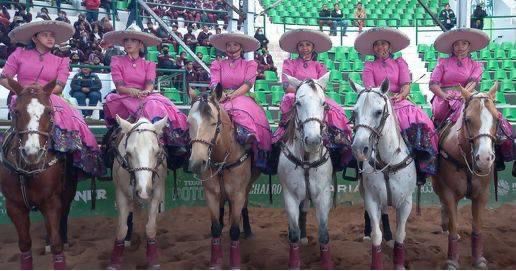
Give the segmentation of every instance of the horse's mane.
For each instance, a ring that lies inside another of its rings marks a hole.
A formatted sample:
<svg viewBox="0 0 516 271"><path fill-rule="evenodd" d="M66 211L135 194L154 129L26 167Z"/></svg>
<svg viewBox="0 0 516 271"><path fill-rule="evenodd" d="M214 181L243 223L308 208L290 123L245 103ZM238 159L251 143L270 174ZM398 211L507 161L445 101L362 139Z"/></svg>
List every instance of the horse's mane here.
<svg viewBox="0 0 516 271"><path fill-rule="evenodd" d="M288 114L288 118L287 125L285 131L286 131L282 139L289 144L292 144L295 137L296 129L297 110L295 105L293 105L291 109L287 114ZM302 83L307 84L314 92L317 90L315 82L313 79L309 79Z"/></svg>

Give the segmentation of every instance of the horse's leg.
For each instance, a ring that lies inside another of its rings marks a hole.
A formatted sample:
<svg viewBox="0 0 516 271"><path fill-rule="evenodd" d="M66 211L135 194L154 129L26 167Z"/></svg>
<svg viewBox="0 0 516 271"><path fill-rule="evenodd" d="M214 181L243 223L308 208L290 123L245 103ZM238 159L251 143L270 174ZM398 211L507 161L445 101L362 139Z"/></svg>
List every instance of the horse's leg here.
<svg viewBox="0 0 516 271"><path fill-rule="evenodd" d="M381 208L378 203L371 199L366 191L364 199L367 211L369 215L371 223L372 233L371 231L372 245L372 256L371 269L383 269L383 255L381 247L382 237L382 233L380 229Z"/></svg>
<svg viewBox="0 0 516 271"><path fill-rule="evenodd" d="M246 196L246 200L244 206L242 210L242 219L243 223L244 239L252 239L253 235L251 227L249 218L248 205L248 196ZM248 195L249 191L248 191L246 195Z"/></svg>
<svg viewBox="0 0 516 271"><path fill-rule="evenodd" d="M299 205L299 218L300 238L300 243L303 245L307 245L308 241L306 229L306 221L307 213L309 208L310 202L308 199L304 199Z"/></svg>
<svg viewBox="0 0 516 271"><path fill-rule="evenodd" d="M316 215L318 222L318 228L320 248L320 255L321 269L334 269L334 265L331 256L329 241L328 224L328 217L329 211L331 207L331 193L328 188L328 191L323 191L315 197L314 203L316 208Z"/></svg>
<svg viewBox="0 0 516 271"><path fill-rule="evenodd" d="M290 243L289 258L288 269L300 269L301 262L300 259L299 243L300 239L299 216L300 216L300 201L289 191L285 189L283 191L285 203L285 207L288 217L288 235Z"/></svg>
<svg viewBox="0 0 516 271"><path fill-rule="evenodd" d="M222 225L220 222L220 216L221 202L225 201L221 198L221 194L218 177L210 181L214 183L210 184L217 187L211 187L212 189L205 188L205 194L206 202L210 212L211 226L211 237L212 235L211 250L210 269L222 269L223 257L221 242Z"/></svg>
<svg viewBox="0 0 516 271"><path fill-rule="evenodd" d="M49 236L51 247L51 251L53 255L53 268L57 270L61 270L66 268L65 256L63 252L63 245L60 234L59 227L62 215L62 211L61 198L59 195L53 195L40 205L40 210L44 217L46 229Z"/></svg>
<svg viewBox="0 0 516 271"><path fill-rule="evenodd" d="M26 207L19 207L15 205L10 201L6 199L6 205L7 213L11 220L15 226L18 234L18 244L20 251L20 269L25 270L33 269L33 262L31 248L30 224L29 211Z"/></svg>
<svg viewBox="0 0 516 271"><path fill-rule="evenodd" d="M405 269L404 265L405 259L405 251L404 242L406 235L406 223L410 214L412 206L412 201L405 201L402 205L397 208L396 213L396 219L397 225L395 237L395 241L393 253L393 269L401 270Z"/></svg>
<svg viewBox="0 0 516 271"><path fill-rule="evenodd" d="M449 230L448 241L448 252L447 269L458 269L459 267L458 235L457 230L457 201L452 191L448 190L444 190L440 192L442 195L440 196L442 204L446 210L447 215L448 213L449 222L448 226Z"/></svg>
<svg viewBox="0 0 516 271"><path fill-rule="evenodd" d="M447 208L442 204L441 205L441 225L443 233L449 233L449 217L447 212Z"/></svg>
<svg viewBox="0 0 516 271"><path fill-rule="evenodd" d="M230 224L231 222L230 233L231 242L230 251L230 267L233 269L240 269L240 244L239 240L240 236L240 229L241 213L245 203L246 199L245 190L243 191L236 191L229 197L230 203L230 219L231 217Z"/></svg>
<svg viewBox="0 0 516 271"><path fill-rule="evenodd" d="M125 249L124 241L127 234L128 229L127 222L129 214L130 209L129 205L130 203L128 199L124 193L118 188L116 190L116 201L119 215L118 220L118 224L116 237L112 251L110 262L108 269L120 269L122 265L123 259L124 247Z"/></svg>
<svg viewBox="0 0 516 271"><path fill-rule="evenodd" d="M129 212L129 216L128 214L126 225L127 225L127 233L124 239L124 246L127 247L131 246L131 244L133 229L134 224L133 221L133 212Z"/></svg>
<svg viewBox="0 0 516 271"><path fill-rule="evenodd" d="M473 220L472 223L471 246L472 254L472 263L474 268L481 269L487 269L487 260L483 256L483 242L481 233L482 221L482 216L487 202L488 196L488 190L487 186L483 192L476 198L472 199L472 216Z"/></svg>
<svg viewBox="0 0 516 271"><path fill-rule="evenodd" d="M160 266L159 261L158 249L156 235L156 229L157 227L156 222L159 209L160 199L156 197L154 197L151 202L148 215L148 221L146 226L147 244L147 253L146 253L148 268L151 269L159 269Z"/></svg>
<svg viewBox="0 0 516 271"><path fill-rule="evenodd" d="M62 200L63 212L60 221L60 230L61 238L65 247L68 245L68 218L72 202L76 194L78 178L77 174L72 173L70 177L65 179L65 188L62 195Z"/></svg>
<svg viewBox="0 0 516 271"><path fill-rule="evenodd" d="M382 211L381 219L382 223L383 237L387 243L390 247L393 247L394 242L392 236L392 232L390 226L389 217L387 211L384 212Z"/></svg>

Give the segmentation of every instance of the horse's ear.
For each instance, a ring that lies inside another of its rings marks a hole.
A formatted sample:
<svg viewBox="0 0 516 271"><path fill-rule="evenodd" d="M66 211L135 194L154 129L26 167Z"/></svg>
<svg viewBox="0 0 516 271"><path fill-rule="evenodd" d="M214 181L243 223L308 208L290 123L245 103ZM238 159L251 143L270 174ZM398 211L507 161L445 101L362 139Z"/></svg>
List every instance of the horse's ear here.
<svg viewBox="0 0 516 271"><path fill-rule="evenodd" d="M357 84L351 79L349 79L349 83L351 88L354 92L359 93L363 88L363 87Z"/></svg>
<svg viewBox="0 0 516 271"><path fill-rule="evenodd" d="M284 73L283 73L287 79L288 83L294 87L294 88L298 88L301 84L303 82L294 77L288 75Z"/></svg>
<svg viewBox="0 0 516 271"><path fill-rule="evenodd" d="M43 86L42 90L47 94L50 95L52 94L54 89L57 84L57 81L55 80L53 80L47 83L47 84Z"/></svg>
<svg viewBox="0 0 516 271"><path fill-rule="evenodd" d="M195 92L195 90L189 87L188 90L188 94L190 101L191 106L197 99L197 95L198 96Z"/></svg>
<svg viewBox="0 0 516 271"><path fill-rule="evenodd" d="M491 99L495 100L496 96L496 92L498 91L499 87L499 82L497 81L495 81L493 85L489 91L488 94Z"/></svg>
<svg viewBox="0 0 516 271"><path fill-rule="evenodd" d="M167 126L168 121L168 117L165 117L158 121L153 124L156 132L159 136L160 135L163 133L163 129Z"/></svg>
<svg viewBox="0 0 516 271"><path fill-rule="evenodd" d="M473 93L469 91L469 90L465 88L461 85L460 84L459 88L461 92L462 97L466 100L468 100L473 94Z"/></svg>
<svg viewBox="0 0 516 271"><path fill-rule="evenodd" d="M211 96L213 100L218 102L221 98L223 93L223 88L221 84L222 83L217 83L217 84L213 90Z"/></svg>
<svg viewBox="0 0 516 271"><path fill-rule="evenodd" d="M117 115L116 116L116 120L119 125L121 128L123 133L125 134L129 132L132 128L132 124L129 122L125 120Z"/></svg>
<svg viewBox="0 0 516 271"><path fill-rule="evenodd" d="M8 83L13 92L14 92L18 95L22 93L23 88L17 81L9 77L7 77Z"/></svg>
<svg viewBox="0 0 516 271"><path fill-rule="evenodd" d="M382 82L381 86L380 87L381 92L385 94L389 91L389 81L386 77Z"/></svg>
<svg viewBox="0 0 516 271"><path fill-rule="evenodd" d="M326 90L327 84L329 80L330 74L330 72L325 73L322 77L317 80L318 84L322 87L323 87L324 90Z"/></svg>

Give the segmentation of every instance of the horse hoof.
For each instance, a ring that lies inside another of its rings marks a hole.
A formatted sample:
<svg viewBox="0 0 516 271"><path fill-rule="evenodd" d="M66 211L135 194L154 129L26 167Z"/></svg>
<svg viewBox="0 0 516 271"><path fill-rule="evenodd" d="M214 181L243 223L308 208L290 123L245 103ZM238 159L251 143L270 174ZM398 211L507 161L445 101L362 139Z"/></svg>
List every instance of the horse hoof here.
<svg viewBox="0 0 516 271"><path fill-rule="evenodd" d="M363 241L371 241L371 237L369 236L365 236L361 239L363 239Z"/></svg>
<svg viewBox="0 0 516 271"><path fill-rule="evenodd" d="M210 266L209 269L210 270L222 270L222 266L220 265L215 266L214 264L214 266Z"/></svg>
<svg viewBox="0 0 516 271"><path fill-rule="evenodd" d="M160 264L154 264L156 265L152 265L148 266L148 270L160 270Z"/></svg>
<svg viewBox="0 0 516 271"><path fill-rule="evenodd" d="M449 231L443 231L441 232L445 235L449 235ZM458 233L457 236L457 241L461 239L461 237Z"/></svg>
<svg viewBox="0 0 516 271"><path fill-rule="evenodd" d="M121 266L120 265L112 264L111 264L105 269L110 270L120 270L121 268Z"/></svg>
<svg viewBox="0 0 516 271"><path fill-rule="evenodd" d="M243 239L248 240L253 240L255 239L255 235L252 233L244 233L243 238Z"/></svg>
<svg viewBox="0 0 516 271"><path fill-rule="evenodd" d="M45 254L49 254L51 251L51 246L50 245L46 245L45 248L44 254L45 252Z"/></svg>
<svg viewBox="0 0 516 271"><path fill-rule="evenodd" d="M449 260L447 260L446 263L446 269L451 270L455 270L459 269L459 265L457 261Z"/></svg>
<svg viewBox="0 0 516 271"><path fill-rule="evenodd" d="M391 241L387 241L386 244L388 247L393 248L394 248L395 242L394 240L389 240Z"/></svg>
<svg viewBox="0 0 516 271"><path fill-rule="evenodd" d="M488 268L487 264L487 260L483 257L481 257L474 262L473 267L478 270L487 270Z"/></svg>
<svg viewBox="0 0 516 271"><path fill-rule="evenodd" d="M300 240L300 244L304 245L308 245L309 242L307 237L302 238Z"/></svg>
<svg viewBox="0 0 516 271"><path fill-rule="evenodd" d="M124 241L124 247L130 247L131 245L131 241Z"/></svg>

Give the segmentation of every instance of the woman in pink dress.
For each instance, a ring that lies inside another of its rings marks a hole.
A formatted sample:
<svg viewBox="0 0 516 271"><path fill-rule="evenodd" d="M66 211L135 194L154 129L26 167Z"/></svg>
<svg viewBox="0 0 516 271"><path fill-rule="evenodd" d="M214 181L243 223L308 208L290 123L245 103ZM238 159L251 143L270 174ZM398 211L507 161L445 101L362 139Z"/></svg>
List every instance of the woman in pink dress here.
<svg viewBox="0 0 516 271"><path fill-rule="evenodd" d="M213 89L219 84L224 88L224 94L220 101L224 109L236 125L236 132L237 140L240 144L245 145L252 149L255 157L254 161L256 166L265 173L269 173L269 169L267 165L267 156L271 149L271 130L264 110L250 97L246 95L254 84L257 72L257 63L253 60L246 60L242 58L243 53L256 51L260 46L259 41L252 37L237 33L224 33L210 36L209 41L217 49L225 52L227 59L214 61L210 66L211 77L210 88Z"/></svg>
<svg viewBox="0 0 516 271"><path fill-rule="evenodd" d="M111 75L117 91L108 95L104 107L104 113L106 124L110 127L116 126L116 115L133 122L144 116L153 123L163 118L168 118L169 123L164 131L163 142L167 147L169 158L169 167L176 168L180 166L186 153L185 147L188 142L186 115L179 110L170 100L159 93L154 92L154 84L156 77L156 64L143 58L145 46L156 46L162 41L154 35L143 32L134 24L124 31L114 31L106 33L103 37L104 43L123 46L127 54L123 56L113 56L111 60Z"/></svg>
<svg viewBox="0 0 516 271"><path fill-rule="evenodd" d="M433 44L436 50L450 55L450 57L439 59L438 63L431 75L430 89L435 95L432 101L432 112L437 126L440 127L447 122L456 122L460 114L460 110L464 102L462 98L460 90L457 89L458 86L465 86L471 82L478 84L481 79L483 71L482 64L471 59L470 52L480 50L486 47L489 42L489 37L483 32L477 29L461 28L442 33ZM516 152L516 146L510 123L499 114L500 125L497 134L497 140L496 151L497 155L496 164L498 170L503 170L504 166L504 161L507 162L515 160Z"/></svg>
<svg viewBox="0 0 516 271"><path fill-rule="evenodd" d="M80 112L69 105L60 95L67 81L69 73L69 59L52 55L51 51L55 44L64 42L70 39L74 32L73 27L67 23L55 21L35 21L13 29L9 34L12 41L26 44L27 48L17 48L8 58L1 75L0 84L10 90L7 79L17 76L17 80L23 88L33 84L44 85L53 80L58 81L50 98L53 108L53 117L55 125L52 135L52 142L51 147L54 151L73 154L73 165L87 174L93 176L102 176L105 171L102 161L99 148L94 135L89 129ZM13 108L16 101L14 96L9 107Z"/></svg>
<svg viewBox="0 0 516 271"><path fill-rule="evenodd" d="M296 53L300 56L296 59L288 59L283 62L282 73L294 77L300 80L310 79L318 79L328 72L324 65L316 60L317 54L331 49L332 43L329 37L325 33L317 31L302 29L298 29L289 31L283 34L279 42L282 49L290 53ZM352 158L351 147L350 149L351 131L344 109L331 99L327 97L325 102L329 107L326 114L325 122L328 128L327 132L324 136L324 144L330 151L335 171L343 170ZM295 101L295 96L296 88L288 83L286 76L282 75L283 86L286 93L280 104L281 118L278 129L274 132L273 139L274 144L282 140L286 126L290 118L290 111Z"/></svg>

